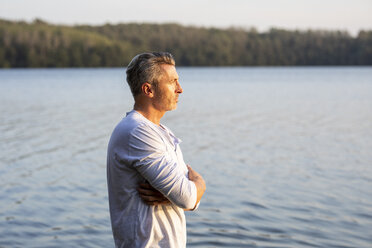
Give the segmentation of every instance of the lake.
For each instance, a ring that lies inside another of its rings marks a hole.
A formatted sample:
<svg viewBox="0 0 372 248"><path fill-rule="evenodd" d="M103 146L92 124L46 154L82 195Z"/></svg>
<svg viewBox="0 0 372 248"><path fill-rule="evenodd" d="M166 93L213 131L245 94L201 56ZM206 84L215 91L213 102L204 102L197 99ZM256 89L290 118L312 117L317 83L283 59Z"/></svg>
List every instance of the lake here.
<svg viewBox="0 0 372 248"><path fill-rule="evenodd" d="M180 96L178 110L167 113L162 120L183 141L181 145L186 162L203 175L207 184L207 190L197 211L187 213L188 247L372 247L372 67L241 67L223 68L177 68L184 93ZM109 216L106 180L106 152L108 140L114 127L134 105L125 78L125 68L107 69L0 69L0 247L114 247Z"/></svg>

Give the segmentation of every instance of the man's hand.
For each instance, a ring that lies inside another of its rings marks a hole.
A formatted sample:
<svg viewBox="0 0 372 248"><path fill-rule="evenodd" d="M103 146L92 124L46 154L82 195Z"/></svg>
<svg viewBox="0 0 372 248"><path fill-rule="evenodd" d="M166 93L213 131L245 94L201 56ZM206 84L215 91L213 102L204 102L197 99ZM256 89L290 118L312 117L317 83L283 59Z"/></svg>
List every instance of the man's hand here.
<svg viewBox="0 0 372 248"><path fill-rule="evenodd" d="M167 198L154 188L148 183L147 182L145 183L141 183L137 189L142 200L148 205L163 205L170 204L170 202Z"/></svg>
<svg viewBox="0 0 372 248"><path fill-rule="evenodd" d="M189 172L188 173L189 180L194 182L196 186L197 190L197 198L196 205L193 207L195 208L200 201L206 189L205 181L204 180L202 176L191 168L188 164L187 167Z"/></svg>

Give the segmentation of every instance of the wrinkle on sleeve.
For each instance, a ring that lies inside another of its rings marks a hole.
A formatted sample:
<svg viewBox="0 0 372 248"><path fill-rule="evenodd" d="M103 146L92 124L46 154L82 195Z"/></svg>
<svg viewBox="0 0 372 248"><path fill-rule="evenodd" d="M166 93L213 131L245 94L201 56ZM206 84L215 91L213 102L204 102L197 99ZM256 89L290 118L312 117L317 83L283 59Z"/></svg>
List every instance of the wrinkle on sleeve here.
<svg viewBox="0 0 372 248"><path fill-rule="evenodd" d="M138 127L132 131L129 143L130 143L129 155L133 161L133 165L137 170L153 187L159 191L173 203L181 208L188 209L194 208L197 198L197 190L195 185L184 173L177 161L174 160L167 151L167 148L159 134L150 127L144 125Z"/></svg>

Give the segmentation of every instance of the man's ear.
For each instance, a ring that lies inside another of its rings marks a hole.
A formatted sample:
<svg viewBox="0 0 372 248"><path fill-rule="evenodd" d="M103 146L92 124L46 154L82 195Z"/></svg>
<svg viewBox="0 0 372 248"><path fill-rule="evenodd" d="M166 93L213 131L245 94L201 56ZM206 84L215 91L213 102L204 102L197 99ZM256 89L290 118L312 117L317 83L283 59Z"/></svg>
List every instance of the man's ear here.
<svg viewBox="0 0 372 248"><path fill-rule="evenodd" d="M146 82L147 83L143 83L141 87L142 91L145 95L149 97L153 97L153 92L154 94L153 90L152 85Z"/></svg>

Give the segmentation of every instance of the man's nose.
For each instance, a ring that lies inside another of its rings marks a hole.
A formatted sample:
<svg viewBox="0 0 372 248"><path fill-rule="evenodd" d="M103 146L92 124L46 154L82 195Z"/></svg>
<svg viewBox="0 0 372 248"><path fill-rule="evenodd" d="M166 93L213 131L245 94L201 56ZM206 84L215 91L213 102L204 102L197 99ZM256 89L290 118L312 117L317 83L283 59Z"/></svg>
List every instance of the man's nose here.
<svg viewBox="0 0 372 248"><path fill-rule="evenodd" d="M183 91L182 87L181 87L180 83L177 83L177 93L181 94Z"/></svg>

